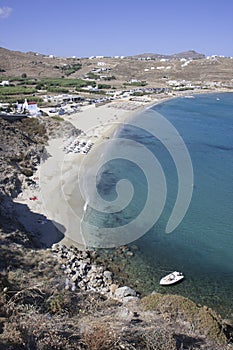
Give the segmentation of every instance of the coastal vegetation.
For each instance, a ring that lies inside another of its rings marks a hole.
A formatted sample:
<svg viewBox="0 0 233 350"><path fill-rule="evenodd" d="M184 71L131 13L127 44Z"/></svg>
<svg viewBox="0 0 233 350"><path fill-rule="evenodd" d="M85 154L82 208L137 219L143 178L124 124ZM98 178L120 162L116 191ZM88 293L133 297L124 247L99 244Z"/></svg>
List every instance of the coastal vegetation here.
<svg viewBox="0 0 233 350"><path fill-rule="evenodd" d="M4 96L15 95L27 95L35 93L37 90L35 88L27 87L15 86L11 86L9 87L0 87L0 94L1 98L4 98Z"/></svg>
<svg viewBox="0 0 233 350"><path fill-rule="evenodd" d="M61 69L62 73L66 75L67 76L68 76L76 72L82 68L82 64L80 63L76 63L74 64L70 64L60 67L57 68L60 69Z"/></svg>
<svg viewBox="0 0 233 350"><path fill-rule="evenodd" d="M233 350L233 327L232 320L224 320L212 309L203 305L197 305L194 301L178 295L162 294L160 289L145 297L145 284L141 287L138 282L125 267L129 265L138 246L116 248L110 258L106 251L85 251L86 259L77 248L61 248L60 252L50 248L46 249L35 233L26 231L15 215L16 208L25 209L25 203L16 203L12 201L26 188L36 186L35 173L45 146L50 138L78 135L82 132L59 116L45 116L38 118L28 118L12 123L0 119L0 244L1 248L0 261L0 349L5 350L121 350L211 350ZM71 93L105 94L105 89L115 89L123 86L124 91L129 84L138 88L148 85L157 86L148 74L143 75L145 62L130 58L133 74L129 68L129 59L122 60L122 71L114 60L110 61L114 75L103 78L97 86L98 75L88 72L89 80L84 79L85 72L76 77L76 73L87 67L92 70L94 64L87 60L79 61L70 59L64 60L65 66L53 57L49 66L48 57L37 59L33 56L34 63L28 66L24 64L18 77L8 74L6 66L0 71L7 74L1 76L0 80L9 80L10 86L0 86L0 102L23 102L25 98L42 104L41 96L46 93ZM135 296L127 301L114 298L116 289L126 283L130 284ZM31 222L40 225L42 216L48 228L53 224L45 217L28 209ZM161 83L164 72L153 70L151 74ZM142 96L151 92L135 89L131 96ZM111 276L108 294L104 293L106 275ZM140 80L124 84L123 81L130 81L138 71ZM177 61L173 72L165 77L177 78ZM92 288L92 281L98 285L102 283L102 291ZM100 275L90 274L93 264ZM189 70L187 76L193 78L193 71ZM117 80L112 82L113 86L104 83L109 80ZM97 88L88 91L87 87ZM13 105L9 105L9 110L13 109ZM214 77L214 70L209 76ZM71 289L70 280L74 282Z"/></svg>
<svg viewBox="0 0 233 350"><path fill-rule="evenodd" d="M58 116L52 116L54 117L50 117L53 119L59 122L65 121L64 120L62 117Z"/></svg>
<svg viewBox="0 0 233 350"><path fill-rule="evenodd" d="M17 101L19 102L24 101L25 98L40 103L42 102L41 91L51 93L60 93L79 92L83 90L81 89L90 86L95 87L96 85L95 81L87 81L82 79L66 78L49 78L35 79L24 77L8 77L10 84L9 86L0 86L0 103L12 103ZM108 85L103 85L103 88L107 88Z"/></svg>
<svg viewBox="0 0 233 350"><path fill-rule="evenodd" d="M111 85L105 84L98 84L98 89L111 89Z"/></svg>
<svg viewBox="0 0 233 350"><path fill-rule="evenodd" d="M147 85L149 84L145 81L133 81L125 83L125 85L128 85L142 87Z"/></svg>
<svg viewBox="0 0 233 350"><path fill-rule="evenodd" d="M224 326L221 322L221 320L217 314L211 309L205 306L199 306L189 299L181 296L175 295L165 295L158 293L151 295L147 296L142 299L142 303L144 306L145 310L155 310L163 315L165 318L178 321L179 319L188 323L197 330L204 333L212 338L221 343L224 339Z"/></svg>

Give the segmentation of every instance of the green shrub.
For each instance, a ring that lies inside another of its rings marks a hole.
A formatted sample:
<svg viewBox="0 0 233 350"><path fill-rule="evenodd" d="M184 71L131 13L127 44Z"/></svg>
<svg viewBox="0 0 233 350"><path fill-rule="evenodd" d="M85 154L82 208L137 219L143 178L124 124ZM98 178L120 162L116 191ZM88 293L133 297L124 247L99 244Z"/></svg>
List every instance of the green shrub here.
<svg viewBox="0 0 233 350"><path fill-rule="evenodd" d="M53 314L61 313L63 311L64 305L64 293L59 293L54 295L53 295L48 298L46 303L47 305L48 311Z"/></svg>
<svg viewBox="0 0 233 350"><path fill-rule="evenodd" d="M36 89L34 88L27 88L23 86L10 86L8 87L0 87L0 98L2 94L2 96L17 95L21 95L32 94L36 92Z"/></svg>
<svg viewBox="0 0 233 350"><path fill-rule="evenodd" d="M197 329L204 334L209 336L213 339L219 342L222 342L226 340L221 323L220 319L215 311L204 306L202 307L197 305L189 299L182 296L174 295L165 295L158 293L151 295L147 296L142 299L142 304L146 310L155 310L160 313L164 315L165 318L175 320L178 318L190 323L193 327Z"/></svg>
<svg viewBox="0 0 233 350"><path fill-rule="evenodd" d="M98 84L98 88L101 89L111 89L111 85L105 84Z"/></svg>
<svg viewBox="0 0 233 350"><path fill-rule="evenodd" d="M64 119L62 117L58 116L52 116L54 117L50 117L53 119L60 122L64 121Z"/></svg>
<svg viewBox="0 0 233 350"><path fill-rule="evenodd" d="M89 72L88 74L87 72L87 77L90 79L95 79L95 80L100 78L99 75L92 73L94 72Z"/></svg>

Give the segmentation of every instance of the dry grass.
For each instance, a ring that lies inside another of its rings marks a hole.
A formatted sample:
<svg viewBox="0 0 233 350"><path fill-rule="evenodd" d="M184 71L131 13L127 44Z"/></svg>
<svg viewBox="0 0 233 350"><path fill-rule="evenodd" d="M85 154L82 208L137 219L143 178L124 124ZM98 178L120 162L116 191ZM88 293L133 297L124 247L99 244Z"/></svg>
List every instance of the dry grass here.
<svg viewBox="0 0 233 350"><path fill-rule="evenodd" d="M116 349L116 346L118 342L117 337L110 325L107 323L95 321L95 322L90 323L89 325L85 327L83 335L82 340L84 344L87 348L89 350L107 350Z"/></svg>
<svg viewBox="0 0 233 350"><path fill-rule="evenodd" d="M226 349L225 345L213 346L209 339L215 339L216 344L221 338L226 339L216 314L206 308L202 308L186 298L175 296L169 296L158 294L146 297L142 301L144 308L139 307L135 316L125 318L126 306L116 301L110 300L96 293L77 291L73 292L64 290L65 276L49 250L35 250L23 246L24 238L17 238L17 245L7 239L14 237L8 233L4 242L2 233L0 237L0 243L4 244L4 250L0 260L0 266L4 266L6 272L0 272L0 350L80 350L118 350L123 349L128 350L203 349L207 350ZM146 311L144 309L156 311Z"/></svg>
<svg viewBox="0 0 233 350"><path fill-rule="evenodd" d="M176 344L176 342L173 335L170 331L165 328L153 328L145 333L143 337L145 344L146 350L175 350L177 349Z"/></svg>
<svg viewBox="0 0 233 350"><path fill-rule="evenodd" d="M188 322L193 331L198 331L199 334L206 335L218 342L222 343L226 342L226 338L223 327L221 323L220 317L213 310L206 307L202 307L197 305L191 300L181 296L175 295L165 295L157 293L158 294L150 295L142 299L142 304L146 310L155 310L161 314L166 321L173 322L178 320L183 322Z"/></svg>

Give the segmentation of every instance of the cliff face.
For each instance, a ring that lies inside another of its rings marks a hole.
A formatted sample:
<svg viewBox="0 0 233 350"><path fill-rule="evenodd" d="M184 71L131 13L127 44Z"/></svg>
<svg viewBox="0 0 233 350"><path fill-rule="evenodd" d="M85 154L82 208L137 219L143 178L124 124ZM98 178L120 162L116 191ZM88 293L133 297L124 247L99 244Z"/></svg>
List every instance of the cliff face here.
<svg viewBox="0 0 233 350"><path fill-rule="evenodd" d="M49 137L55 137L62 136L65 134L78 134L79 132L70 123L64 122L60 122L48 117L43 117L42 119L32 118L28 118L15 122L11 123L0 118L0 189L0 201L2 202L8 198L14 198L21 190L21 186L22 182L28 179L32 175L40 161L41 156ZM0 209L3 209L2 204Z"/></svg>
<svg viewBox="0 0 233 350"><path fill-rule="evenodd" d="M11 232L14 236L16 231L20 229L20 226L15 217L14 212L13 198L17 196L21 191L22 183L28 179L33 173L33 172L40 160L40 155L43 149L43 145L47 140L46 130L44 125L33 119L27 119L13 123L10 123L0 118L0 189L0 219L3 232ZM28 240L27 236L25 235L23 242ZM8 235L8 239L12 236Z"/></svg>
<svg viewBox="0 0 233 350"><path fill-rule="evenodd" d="M1 135L0 144L0 194L2 195L15 196L20 190L20 181L24 178L22 177L32 175L34 169L38 163L40 154L43 148L43 144L47 141L46 131L44 125L35 120L31 119L19 121L15 123L10 123L0 118L0 131Z"/></svg>

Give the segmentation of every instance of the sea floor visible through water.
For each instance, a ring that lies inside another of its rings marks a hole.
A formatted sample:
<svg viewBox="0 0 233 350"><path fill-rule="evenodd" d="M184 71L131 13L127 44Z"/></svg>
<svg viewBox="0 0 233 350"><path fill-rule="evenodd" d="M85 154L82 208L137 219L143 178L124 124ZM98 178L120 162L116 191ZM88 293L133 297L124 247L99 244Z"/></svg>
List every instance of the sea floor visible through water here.
<svg viewBox="0 0 233 350"><path fill-rule="evenodd" d="M123 273L130 284L144 294L154 291L158 292L178 294L188 297L200 304L209 306L215 309L224 317L233 318L233 295L232 291L233 281L233 227L232 223L233 203L233 93L217 93L213 94L194 95L194 98L177 98L155 105L152 110L157 111L173 125L185 142L191 158L194 174L193 193L191 203L183 220L177 228L170 234L165 234L165 228L175 202L177 194L178 179L173 160L166 149L154 136L127 124L118 133L117 137L133 140L142 144L152 152L159 161L165 174L167 186L167 195L165 207L159 219L147 233L137 240L131 243L133 250L133 255L127 262L118 261L121 266L119 274ZM148 188L143 172L131 162L121 159L119 154L119 159L107 163L99 177L98 191L105 199L110 201L116 198L116 184L120 179L125 178L132 182L136 190L130 206L118 213L117 220L115 215L101 214L90 209L85 220L98 223L99 227L107 227L124 225L140 213L146 200ZM163 287L158 284L161 277L174 270L181 271L185 274L184 282L168 287Z"/></svg>

